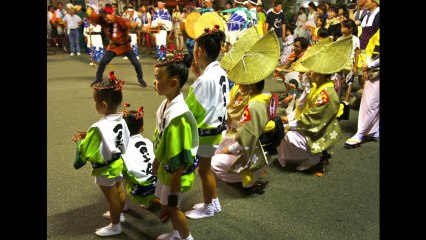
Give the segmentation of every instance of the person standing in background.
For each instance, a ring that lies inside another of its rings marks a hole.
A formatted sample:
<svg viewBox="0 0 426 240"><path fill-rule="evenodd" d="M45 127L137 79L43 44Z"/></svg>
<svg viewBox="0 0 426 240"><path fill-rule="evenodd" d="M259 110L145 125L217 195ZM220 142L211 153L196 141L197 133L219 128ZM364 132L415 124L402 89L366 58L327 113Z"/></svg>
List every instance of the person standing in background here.
<svg viewBox="0 0 426 240"><path fill-rule="evenodd" d="M69 14L66 14L63 20L64 21L64 25L69 35L68 36L70 44L70 52L71 50L70 56L78 55L79 56L81 55L80 51L79 36L79 28L83 21L82 20L79 16L75 14L75 9L71 8L70 10L69 8Z"/></svg>
<svg viewBox="0 0 426 240"><path fill-rule="evenodd" d="M147 7L144 5L142 5L139 9L139 13L142 24L142 27L148 28L148 30L151 26L151 23L152 17L151 13L147 11ZM151 53L151 34L148 32L144 33L146 32L139 31L140 35L139 39L142 39L142 47L144 44L145 43L147 47L147 54L150 55ZM138 41L141 42L141 40Z"/></svg>
<svg viewBox="0 0 426 240"><path fill-rule="evenodd" d="M283 50L283 41L285 41L286 24L284 11L283 13L282 8L282 3L278 1L276 1L273 6L274 6L273 10L271 12L267 13L266 20L266 26L267 30L273 28L278 38L279 43L280 47L280 51L282 54Z"/></svg>
<svg viewBox="0 0 426 240"><path fill-rule="evenodd" d="M158 1L158 8L159 10L154 13L151 27L159 27L160 29L159 33L155 33L156 45L157 60L164 61L166 60L166 54L165 50L167 47L167 31L170 31L172 27L172 22L171 16L167 9L165 9L165 2L161 1Z"/></svg>
<svg viewBox="0 0 426 240"><path fill-rule="evenodd" d="M62 19L67 13L63 8L63 4L62 2L58 2L57 4L57 8L53 13L51 20L51 23L54 28L55 31L55 35L58 37L57 42L60 44L58 45L62 45L62 39L63 39L65 34L64 29L64 24Z"/></svg>
<svg viewBox="0 0 426 240"><path fill-rule="evenodd" d="M178 5L177 4L172 16L174 28L175 40L176 47L178 51L182 51L184 45L182 32L180 27L180 23L182 20L183 14L180 9L180 6Z"/></svg>
<svg viewBox="0 0 426 240"><path fill-rule="evenodd" d="M266 33L267 29L266 24L266 17L265 13L263 9L263 4L261 0L258 0L256 5L256 9L258 17L258 27L257 25L259 35L262 36Z"/></svg>

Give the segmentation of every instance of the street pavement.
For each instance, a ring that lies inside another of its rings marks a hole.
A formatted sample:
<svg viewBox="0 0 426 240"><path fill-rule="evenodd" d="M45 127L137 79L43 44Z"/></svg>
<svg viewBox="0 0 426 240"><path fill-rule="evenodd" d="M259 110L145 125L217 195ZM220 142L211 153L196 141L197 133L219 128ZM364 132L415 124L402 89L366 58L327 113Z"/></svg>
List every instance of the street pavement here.
<svg viewBox="0 0 426 240"><path fill-rule="evenodd" d="M333 156L324 176L320 177L296 171L295 166L289 163L284 169L275 160L270 163L263 179L269 181L264 194L246 195L237 184L228 184L218 180L217 185L222 212L213 217L199 220L188 219L190 230L195 239L204 240L235 240L280 239L293 240L316 239L338 240L347 239L360 240L379 239L379 163L380 157L379 142L364 143L360 148L350 149L343 149L344 141L356 132L358 111L352 109L350 120L340 122L342 133L340 141L330 152ZM94 178L90 176L91 168L89 164L78 170L73 169L76 145L71 139L75 131L85 130L101 117L96 111L91 89L88 85L95 80L96 67L89 66L90 59L87 54L71 57L67 54L55 54L47 57L47 192L47 239L100 239L94 233L96 229L108 225L109 221L101 216L107 209L107 204L99 188L94 182ZM141 62L145 80L149 86L143 89L138 83L134 69L130 62L119 57L114 58L104 73L105 80L109 70L115 70L116 78L126 80L123 91L123 102L131 103L131 110L143 106L145 111L144 124L144 136L152 139L157 108L165 97L157 95L153 88L153 72L156 62L154 55L141 55ZM171 224L162 224L159 220L159 209L147 210L131 202L131 208L125 214L126 222L122 223L123 233L106 239L154 239L161 234L171 231ZM194 187L187 195L182 204L183 211L189 211L194 204L202 201L201 183L197 172L197 179ZM266 80L265 91L284 91L283 83L270 78ZM188 82L182 89L185 97L194 78L191 72ZM279 107L278 112L284 114L284 109Z"/></svg>

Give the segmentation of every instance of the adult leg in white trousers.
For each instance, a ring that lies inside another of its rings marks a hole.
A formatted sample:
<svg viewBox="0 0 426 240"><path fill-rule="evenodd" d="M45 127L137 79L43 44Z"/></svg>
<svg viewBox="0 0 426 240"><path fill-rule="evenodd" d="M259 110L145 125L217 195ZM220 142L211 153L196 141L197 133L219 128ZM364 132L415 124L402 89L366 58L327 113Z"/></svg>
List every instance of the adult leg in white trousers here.
<svg viewBox="0 0 426 240"><path fill-rule="evenodd" d="M365 81L364 89L362 97L361 102L358 119L358 129L357 133L365 136L378 137L379 132L380 110L380 83L379 79L373 81L369 80Z"/></svg>
<svg viewBox="0 0 426 240"><path fill-rule="evenodd" d="M345 145L346 148L351 148L359 146L365 136L372 137L379 137L380 108L380 83L379 78L375 80L367 80L365 83L363 93L361 100L360 108L358 118L358 126L357 133L346 141Z"/></svg>
<svg viewBox="0 0 426 240"><path fill-rule="evenodd" d="M297 170L302 171L308 169L313 166L319 163L321 153L317 154L311 155L308 144L305 137L300 133L296 131L288 131L284 137L280 144L277 148L278 154L278 160L281 166L285 167L287 161L299 161L304 160L297 168Z"/></svg>
<svg viewBox="0 0 426 240"><path fill-rule="evenodd" d="M238 159L239 155L227 154L217 154L212 157L211 163L211 167L212 171L216 174L218 178L226 182L233 183L242 182L242 175L239 173L230 173L228 172L237 159ZM266 167L266 166L263 167L253 172L254 178L253 183L255 183L260 177L263 171ZM251 187L253 184L249 185L245 187Z"/></svg>

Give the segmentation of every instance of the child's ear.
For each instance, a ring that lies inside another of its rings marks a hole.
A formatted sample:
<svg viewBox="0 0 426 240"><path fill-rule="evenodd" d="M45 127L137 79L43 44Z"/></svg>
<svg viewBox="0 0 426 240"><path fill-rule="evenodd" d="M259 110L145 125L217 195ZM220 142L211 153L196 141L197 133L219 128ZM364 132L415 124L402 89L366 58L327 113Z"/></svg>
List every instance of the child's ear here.
<svg viewBox="0 0 426 240"><path fill-rule="evenodd" d="M171 87L174 88L178 86L179 85L179 81L178 81L177 77L173 77L171 80Z"/></svg>
<svg viewBox="0 0 426 240"><path fill-rule="evenodd" d="M104 101L102 101L102 105L107 109L108 109L108 103Z"/></svg>
<svg viewBox="0 0 426 240"><path fill-rule="evenodd" d="M202 54L202 48L200 47L196 47L198 48L194 48L194 53L198 55L196 56L201 56Z"/></svg>

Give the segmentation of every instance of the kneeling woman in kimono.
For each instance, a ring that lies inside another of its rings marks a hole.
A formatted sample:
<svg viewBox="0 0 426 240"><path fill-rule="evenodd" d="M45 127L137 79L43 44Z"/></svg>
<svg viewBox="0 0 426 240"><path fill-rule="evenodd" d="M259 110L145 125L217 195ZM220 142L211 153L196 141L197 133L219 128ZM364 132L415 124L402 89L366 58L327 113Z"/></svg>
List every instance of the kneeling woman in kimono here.
<svg viewBox="0 0 426 240"><path fill-rule="evenodd" d="M302 162L296 169L302 171L306 170L314 166L320 162L321 153L328 150L332 147L339 141L341 134L341 130L336 116L342 114L343 109L340 104L338 96L334 88L334 83L331 79L332 74L341 70L349 60L352 52L352 39L346 39L325 45L314 54L311 55L300 63L309 71L311 84L309 93L304 98L305 92L302 96L297 105L304 99L303 110L299 111L300 107L296 108L296 118L285 127L286 133L281 143L278 147L278 159L283 168L289 160Z"/></svg>
<svg viewBox="0 0 426 240"><path fill-rule="evenodd" d="M212 171L223 181L232 183L241 182L244 188L250 190L255 193L261 193L267 182L258 181L263 171L267 165L267 160L259 138L264 132L265 127L269 121L269 106L271 97L271 93L263 93L265 78L273 72L276 66L276 60L279 56L279 44L276 35L273 30L269 31L260 38L255 27L251 27L243 36L236 41L241 43L241 48L232 47L229 54L225 55L221 61L221 65L238 85L234 86L233 89L239 88L237 92L231 91L227 125L232 129L228 129L213 157L211 163ZM247 47L243 44L247 42L255 42L251 47ZM259 71L259 59L262 59L262 69ZM270 51L264 51L264 46L269 46ZM241 58L234 56L243 56Z"/></svg>
<svg viewBox="0 0 426 240"><path fill-rule="evenodd" d="M263 132L265 126L269 120L268 110L271 93L262 93L265 81L262 80L252 84L239 84L239 90L243 95L248 94L250 97L249 103L245 106L238 125L233 134L227 133L213 157L211 162L212 170L222 181L233 183L238 182L242 182L244 188L249 188L255 192L264 188L265 183L258 180L267 164L265 155L259 141L259 137Z"/></svg>

